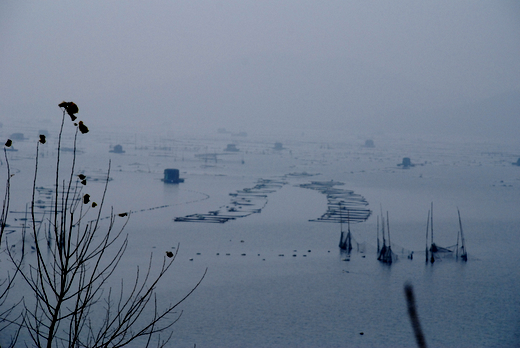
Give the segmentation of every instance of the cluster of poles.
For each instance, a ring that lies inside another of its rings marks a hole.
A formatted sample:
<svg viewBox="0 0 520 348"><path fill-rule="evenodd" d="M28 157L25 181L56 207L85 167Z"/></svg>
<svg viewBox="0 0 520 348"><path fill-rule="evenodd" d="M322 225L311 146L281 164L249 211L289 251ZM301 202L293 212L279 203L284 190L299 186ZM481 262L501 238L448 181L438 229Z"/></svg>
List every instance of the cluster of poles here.
<svg viewBox="0 0 520 348"><path fill-rule="evenodd" d="M437 260L453 258L457 260L467 261L468 257L466 248L460 213L458 209L459 230L458 232L456 245L447 247L438 246L434 241L433 234L433 202L427 216L426 235L425 261L432 264ZM386 220L381 212L381 229L380 231L379 216L377 222L377 246L378 260L384 263L390 264L398 259L398 255L392 252L390 238L390 231L388 213L387 211ZM408 254L408 259L413 259L413 251ZM382 236L382 246L380 243L380 239L379 234L381 230Z"/></svg>
<svg viewBox="0 0 520 348"><path fill-rule="evenodd" d="M393 253L391 248L390 233L389 221L388 210L386 213L386 232L385 229L385 219L383 214L381 210L381 219L382 245L380 244L379 231L379 215L377 221L377 252L378 256L377 260L390 265L393 261L397 260L397 255Z"/></svg>
<svg viewBox="0 0 520 348"><path fill-rule="evenodd" d="M429 262L433 264L436 260L443 258L449 257L453 257L453 249L455 249L455 259L459 261L459 257L463 261L467 261L467 251L465 246L465 242L462 225L460 212L457 208L459 224L459 228L457 236L457 244L453 247L441 247L437 245L434 241L433 234L433 201L431 207L428 213L427 225L426 230L426 239L425 258L427 263Z"/></svg>

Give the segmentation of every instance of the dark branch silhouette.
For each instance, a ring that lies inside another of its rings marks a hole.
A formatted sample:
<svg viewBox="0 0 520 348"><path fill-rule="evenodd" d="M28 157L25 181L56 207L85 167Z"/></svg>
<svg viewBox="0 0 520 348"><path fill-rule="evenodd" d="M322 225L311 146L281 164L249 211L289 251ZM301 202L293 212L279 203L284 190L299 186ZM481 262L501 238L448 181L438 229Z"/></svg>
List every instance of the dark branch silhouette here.
<svg viewBox="0 0 520 348"><path fill-rule="evenodd" d="M122 347L131 343L143 347L149 347L153 337L157 338L157 347L163 347L172 336L167 330L178 321L182 313L175 313L176 308L198 287L206 274L206 270L196 285L181 299L172 303L158 303L156 292L160 282L175 260L179 247L175 254L164 256L158 271L153 267L153 255L150 256L147 268L143 271L137 266L135 277L129 288L122 280L118 291L113 289L110 282L127 248L129 236L122 233L130 218L130 213L118 214L126 219L116 225L116 215L112 208L108 223L100 223L110 175L110 161L103 192L99 200L90 204L91 195L83 192L88 188L85 175L75 173L78 135L89 132L82 120L75 124L72 157L69 174L62 178L61 162L62 138L66 113L74 120L79 109L75 103L65 102L58 105L64 109L58 140L58 150L56 158L55 185L53 192L53 210L41 221L36 221L35 212L39 157L39 148L46 143L45 136L40 136L37 146L30 212L31 227L27 236L22 232L22 245L29 241L34 246L33 255L17 254L6 247L7 254L15 270L17 277L29 290L28 294L9 306L9 290L13 287L14 276L0 281L0 331L10 325L15 325L16 329L11 342L12 347L22 336L26 345L42 347ZM1 244L10 200L10 175L9 170L1 219L0 242ZM20 310L18 316L13 315L16 308ZM159 335L166 333L164 339Z"/></svg>
<svg viewBox="0 0 520 348"><path fill-rule="evenodd" d="M421 326L417 312L414 293L412 284L406 283L404 287L405 294L407 303L408 312L418 347L421 348L425 348L427 347L424 335Z"/></svg>

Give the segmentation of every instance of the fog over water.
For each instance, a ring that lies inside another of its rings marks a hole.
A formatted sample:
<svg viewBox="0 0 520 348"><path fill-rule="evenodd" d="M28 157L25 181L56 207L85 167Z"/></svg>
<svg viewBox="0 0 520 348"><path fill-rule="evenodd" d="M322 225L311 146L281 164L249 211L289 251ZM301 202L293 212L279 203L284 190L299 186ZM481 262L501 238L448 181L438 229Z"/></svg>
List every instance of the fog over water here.
<svg viewBox="0 0 520 348"><path fill-rule="evenodd" d="M123 4L117 2L3 1L0 5L0 90L3 96L0 105L1 118L51 118L56 100L73 100L82 105L81 113L98 123L142 129L167 126L174 130L225 128L250 132L275 129L332 130L340 128L359 133L395 132L466 136L514 137L519 132L520 56L520 7L516 1L442 1L430 2L400 1L386 2L216 1L212 2L128 1Z"/></svg>
<svg viewBox="0 0 520 348"><path fill-rule="evenodd" d="M174 326L170 347L312 347L416 347L402 287L410 281L416 290L418 311L429 347L517 347L520 343L520 272L517 266L520 244L520 166L514 165L520 156L520 6L514 1L359 2L245 1L203 2L7 1L0 3L0 137L6 139L19 132L25 135L8 154L14 176L6 246L21 251L21 218L31 198L36 143L42 130L48 132L47 143L40 146L39 186L52 188L62 100L78 103L80 117L91 131L79 136L76 172L89 176L85 190L97 201L103 190L102 181L111 160L111 172L104 214L131 212L128 225L129 247L111 286L118 287L120 278L131 281L137 265L145 267L151 252L159 264L166 253L180 247L174 267L158 288L159 304L178 300L209 270L200 287L181 305L182 317ZM341 224L313 222L329 209L326 194L300 186L315 181L339 184L335 187L364 196L372 215L364 222L351 225L355 248L350 255L338 249ZM468 263L447 259L425 264L425 234L430 203L434 204L435 241L442 247L457 244L459 208L468 252ZM393 251L400 257L391 266L377 261L377 220L382 210L389 215ZM262 180L270 180L269 193L238 202L231 194L253 187ZM212 210L217 216L248 215L221 223L174 221L179 218L208 215ZM178 168L184 183L166 184L162 180L165 168ZM66 118L63 147L72 147L74 125ZM402 168L403 157L409 157L414 166ZM72 157L70 152L61 153L64 166ZM17 295L31 296L20 284ZM3 158L0 178L7 176ZM7 263L2 250L0 267ZM238 151L225 151L231 143ZM113 152L121 144L124 153Z"/></svg>

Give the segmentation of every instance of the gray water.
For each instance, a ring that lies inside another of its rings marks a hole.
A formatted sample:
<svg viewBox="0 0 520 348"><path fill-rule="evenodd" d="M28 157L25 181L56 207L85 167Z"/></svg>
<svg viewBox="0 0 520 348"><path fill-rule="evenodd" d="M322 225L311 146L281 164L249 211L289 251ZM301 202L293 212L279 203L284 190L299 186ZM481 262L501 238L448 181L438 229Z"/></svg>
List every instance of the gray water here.
<svg viewBox="0 0 520 348"><path fill-rule="evenodd" d="M363 148L364 139L353 137L319 140L300 134L282 140L264 135L232 137L228 134L174 137L90 132L80 142L77 172L103 177L111 157L111 174L106 205L114 207L114 213L132 211L126 230L129 236L129 247L116 275L131 281L137 265L144 266L152 252L156 262L161 262L165 251L180 249L175 264L159 287L159 300L169 303L181 298L197 283L207 267L207 274L199 287L179 308L183 314L174 327L170 347L276 347L415 347L414 335L408 318L403 288L407 281L414 286L419 315L428 345L432 347L514 347L520 345L520 273L518 269L520 240L520 168L510 164L518 159L512 144L392 138L375 139L376 148ZM339 224L310 222L323 214L328 206L325 195L298 185L315 181L335 180L346 184L341 186L365 197L373 214L366 222L351 226L354 238L366 248L348 255L338 249L340 229ZM286 182L274 192L269 194L258 213L222 224L174 222L174 218L225 208L231 200L229 193L254 186L260 178ZM436 244L446 246L456 244L458 225L457 207L461 213L469 258L467 263L445 260L430 264L424 262L426 220L433 201ZM16 171L12 211L23 211L30 198L30 189L24 183L32 183L35 141L19 144L19 152L12 153L11 167ZM390 266L376 261L376 218L381 208L389 213L392 242L398 248L415 251L413 260L402 257ZM51 140L40 163L41 185L52 185L54 145ZM241 151L235 154L217 155L218 162L198 160L194 154L219 153L233 141ZM175 185L162 183L162 173L165 168L178 168L186 182ZM94 199L100 197L102 182L89 182L86 188ZM406 170L398 167L403 157L410 157L417 166ZM108 153L109 147L122 142L125 154ZM18 231L8 235L10 245L19 243ZM272 149L275 141L282 141L286 149L278 152ZM286 176L305 172L314 176Z"/></svg>

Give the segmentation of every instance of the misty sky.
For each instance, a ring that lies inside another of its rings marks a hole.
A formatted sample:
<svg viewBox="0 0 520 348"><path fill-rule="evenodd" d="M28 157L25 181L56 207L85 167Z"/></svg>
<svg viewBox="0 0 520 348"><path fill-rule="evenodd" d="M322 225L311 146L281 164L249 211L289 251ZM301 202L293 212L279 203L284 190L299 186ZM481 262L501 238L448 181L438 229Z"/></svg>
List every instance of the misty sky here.
<svg viewBox="0 0 520 348"><path fill-rule="evenodd" d="M80 107L80 116L93 127L103 124L113 128L124 123L142 129L144 123L151 127L171 127L175 132L198 127L209 129L226 128L233 131L300 129L351 130L366 134L401 131L414 133L437 132L441 134L460 132L476 135L513 136L520 133L520 4L516 1L345 1L264 0L210 1L53 1L35 1L1 0L0 6L0 120L19 117L55 118L59 101L75 101Z"/></svg>

